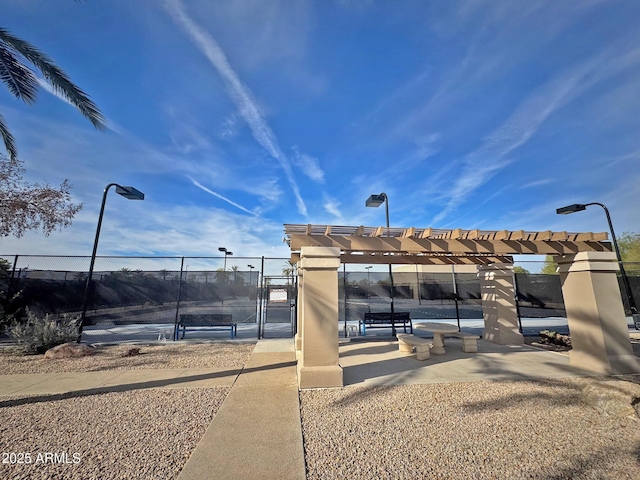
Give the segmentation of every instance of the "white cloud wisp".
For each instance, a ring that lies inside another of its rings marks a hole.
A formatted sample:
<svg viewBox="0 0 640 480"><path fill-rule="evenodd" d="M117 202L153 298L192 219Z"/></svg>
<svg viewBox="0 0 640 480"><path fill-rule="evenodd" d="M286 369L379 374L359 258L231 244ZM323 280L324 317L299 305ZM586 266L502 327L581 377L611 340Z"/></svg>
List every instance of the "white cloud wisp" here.
<svg viewBox="0 0 640 480"><path fill-rule="evenodd" d="M259 216L259 215L231 200L215 192L204 186L195 180L191 178L189 178L194 185L204 191L220 199L241 210L252 215Z"/></svg>
<svg viewBox="0 0 640 480"><path fill-rule="evenodd" d="M306 216L307 210L291 168L290 161L280 148L276 137L259 110L249 90L241 81L229 63L224 52L213 37L190 18L185 11L183 4L178 0L165 0L164 4L172 18L182 28L215 68L225 84L229 95L237 107L241 116L249 127L255 140L275 159L280 163L294 194L299 213Z"/></svg>

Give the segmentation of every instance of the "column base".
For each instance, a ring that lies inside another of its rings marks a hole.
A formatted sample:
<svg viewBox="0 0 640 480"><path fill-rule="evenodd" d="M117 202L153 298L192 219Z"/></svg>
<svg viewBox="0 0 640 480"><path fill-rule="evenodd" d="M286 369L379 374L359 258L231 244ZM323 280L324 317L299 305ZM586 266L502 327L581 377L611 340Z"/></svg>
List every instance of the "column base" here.
<svg viewBox="0 0 640 480"><path fill-rule="evenodd" d="M322 388L343 387L343 369L339 365L329 366L319 366L307 367L302 365L302 361L301 358L298 362L298 381L300 389L313 388Z"/></svg>
<svg viewBox="0 0 640 480"><path fill-rule="evenodd" d="M640 373L640 358L632 354L620 355L611 355L604 358L598 358L591 352L582 352L574 349L569 352L570 366L583 369L597 373L610 375L617 374L625 374Z"/></svg>
<svg viewBox="0 0 640 480"><path fill-rule="evenodd" d="M496 344L503 345L524 345L524 338L522 334L518 332L509 331L505 331L498 328L484 328L482 336L483 340L489 341Z"/></svg>

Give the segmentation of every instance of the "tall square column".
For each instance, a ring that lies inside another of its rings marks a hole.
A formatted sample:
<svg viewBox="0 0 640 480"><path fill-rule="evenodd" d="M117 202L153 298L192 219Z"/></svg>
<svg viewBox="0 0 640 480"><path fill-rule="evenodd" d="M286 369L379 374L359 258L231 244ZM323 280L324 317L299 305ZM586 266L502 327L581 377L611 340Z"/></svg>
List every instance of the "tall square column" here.
<svg viewBox="0 0 640 480"><path fill-rule="evenodd" d="M304 279L303 276L302 271L299 267L297 270L298 278L298 290L296 302L297 307L296 326L296 332L294 340L296 352L301 351L302 347L302 334L303 328L302 321L304 308L303 293L304 293L303 284Z"/></svg>
<svg viewBox="0 0 640 480"><path fill-rule="evenodd" d="M302 293L302 319L301 352L298 363L298 379L300 388L343 387L343 371L339 364L338 335L338 269L340 265L340 249L333 247L303 247L301 249L301 258L299 268L303 274Z"/></svg>
<svg viewBox="0 0 640 480"><path fill-rule="evenodd" d="M513 266L508 264L481 265L478 269L480 280L483 315L485 324L483 332L483 339L502 345L519 345L524 343L523 335L519 331L513 272Z"/></svg>
<svg viewBox="0 0 640 480"><path fill-rule="evenodd" d="M633 355L621 294L616 273L619 269L615 254L608 252L580 252L574 255L554 256L562 284L562 290L572 343L572 349L569 353L570 365L603 374L618 374L640 372L640 359Z"/></svg>

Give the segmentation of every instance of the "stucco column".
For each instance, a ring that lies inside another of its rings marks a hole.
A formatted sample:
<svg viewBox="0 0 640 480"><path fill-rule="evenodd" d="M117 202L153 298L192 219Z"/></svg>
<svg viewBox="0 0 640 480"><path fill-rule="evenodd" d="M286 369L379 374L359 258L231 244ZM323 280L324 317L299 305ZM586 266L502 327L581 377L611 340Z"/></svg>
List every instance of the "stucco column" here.
<svg viewBox="0 0 640 480"><path fill-rule="evenodd" d="M297 271L298 275L298 290L297 307L297 311L296 326L297 324L295 339L295 348L297 352L301 351L302 347L302 331L303 327L302 322L304 305L303 298L304 289L303 288L303 278L302 269L298 267Z"/></svg>
<svg viewBox="0 0 640 480"><path fill-rule="evenodd" d="M614 374L640 372L640 359L633 355L621 294L616 273L619 269L614 252L580 252L574 255L555 256L554 260L558 266L565 306L572 343L572 349L569 353L570 365L599 373Z"/></svg>
<svg viewBox="0 0 640 480"><path fill-rule="evenodd" d="M343 371L339 364L338 335L338 269L340 265L340 249L333 247L302 247L299 268L303 274L301 352L298 363L299 388L343 387Z"/></svg>
<svg viewBox="0 0 640 480"><path fill-rule="evenodd" d="M502 345L518 345L524 343L523 335L519 332L513 272L513 266L509 264L481 265L478 270L480 281L484 322L483 339Z"/></svg>

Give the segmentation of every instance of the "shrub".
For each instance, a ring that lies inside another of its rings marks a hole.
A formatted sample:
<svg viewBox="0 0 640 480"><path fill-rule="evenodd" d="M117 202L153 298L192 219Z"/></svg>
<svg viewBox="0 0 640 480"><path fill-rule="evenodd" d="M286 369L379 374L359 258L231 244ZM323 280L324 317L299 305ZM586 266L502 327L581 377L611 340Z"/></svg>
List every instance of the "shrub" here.
<svg viewBox="0 0 640 480"><path fill-rule="evenodd" d="M71 318L65 315L60 319L51 319L47 313L43 319L26 309L27 318L25 322L13 322L9 330L9 335L18 342L18 344L24 348L25 353L34 354L43 353L50 348L67 342L74 341L78 338L78 317Z"/></svg>

